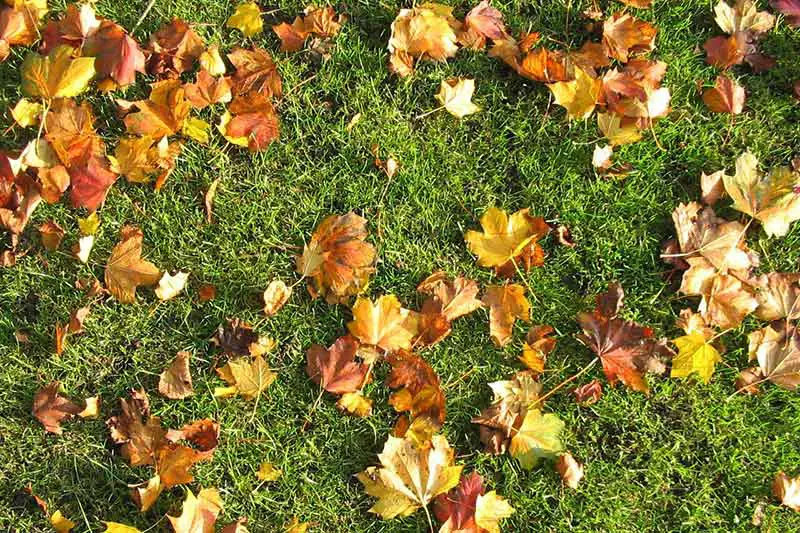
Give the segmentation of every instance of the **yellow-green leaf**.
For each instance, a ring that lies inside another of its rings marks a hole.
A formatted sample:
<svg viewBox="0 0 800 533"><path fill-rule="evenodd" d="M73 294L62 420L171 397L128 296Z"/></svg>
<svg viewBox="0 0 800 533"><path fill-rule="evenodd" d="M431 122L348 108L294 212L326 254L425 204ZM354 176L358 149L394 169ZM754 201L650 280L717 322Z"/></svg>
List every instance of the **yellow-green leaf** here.
<svg viewBox="0 0 800 533"><path fill-rule="evenodd" d="M95 74L94 58L90 57L73 58L73 51L72 47L61 45L52 50L48 56L42 56L32 52L27 55L22 66L22 84L23 92L29 96L37 96L47 100L60 97L74 97L85 91Z"/></svg>
<svg viewBox="0 0 800 533"><path fill-rule="evenodd" d="M564 427L564 423L555 414L549 413L543 415L539 409L529 409L526 414L521 427L514 433L509 450L511 455L519 460L524 469L530 469L538 463L539 459L553 457L564 449L559 436Z"/></svg>

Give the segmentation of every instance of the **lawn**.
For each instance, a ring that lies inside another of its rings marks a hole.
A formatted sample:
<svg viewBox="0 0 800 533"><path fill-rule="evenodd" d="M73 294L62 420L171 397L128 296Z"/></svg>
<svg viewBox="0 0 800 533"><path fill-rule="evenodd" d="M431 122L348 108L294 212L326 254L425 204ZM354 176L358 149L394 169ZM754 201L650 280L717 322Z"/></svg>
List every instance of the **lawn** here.
<svg viewBox="0 0 800 533"><path fill-rule="evenodd" d="M800 77L800 34L780 20L762 47L779 61L777 67L759 76L740 66L733 73L749 94L744 114L734 117L710 113L698 96L696 81L711 82L716 75L700 48L707 38L718 33L710 0L656 0L653 7L635 13L660 28L653 56L669 64L665 84L672 91L672 112L638 143L619 148L614 158L634 167L624 179L597 177L590 162L599 133L595 119L569 122L544 85L523 79L493 57L464 50L444 64L424 63L409 80L388 73L386 43L400 4L357 1L335 6L349 15L328 61L318 63L306 52L280 53L276 36L268 31L251 40L275 54L286 92L279 108L282 135L266 152L252 153L228 143L215 131L208 146L187 141L175 171L161 191L120 179L99 212L102 223L88 266L77 262L68 251L44 252L35 227L51 218L67 229L67 246L77 240L79 212L63 202L38 207L21 240L30 251L15 267L0 269L0 495L0 529L17 532L50 531L46 518L17 494L25 485L79 524L75 532L102 531L101 520L114 520L152 531L168 531L165 513L177 514L186 491L172 488L144 515L136 511L127 486L147 479L150 470L128 466L111 442L103 420L118 410L118 399L135 387L149 391L154 411L171 428L207 416L220 422L222 439L212 462L198 464L192 490L218 486L225 504L222 525L247 515L253 532L277 531L295 516L321 532L426 532L425 513L386 522L367 512L372 502L353 475L375 463L396 418L381 369L366 393L375 401L374 415L363 419L342 416L329 395L310 413L320 389L305 375L305 351L314 343L329 345L346 330L350 309L311 299L301 286L276 317L264 318L260 294L271 280L297 281L293 260L322 218L352 210L365 217L380 260L367 295L395 294L411 309L422 303L415 286L435 269L489 283L496 279L468 253L462 236L491 205L514 211L522 208L570 228L578 246L569 248L545 239L546 263L527 274L534 323L552 324L559 340L543 378L546 391L580 370L594 355L576 340L576 313L592 308L594 296L616 279L626 291L625 315L671 338L680 334L674 325L679 310L697 303L679 295L659 255L662 242L673 235L670 213L678 203L699 199L701 171L732 170L736 157L749 147L766 167L789 164L800 142L800 104L791 97L791 84ZM587 468L578 490L566 489L549 463L525 472L511 456L486 456L470 419L490 402L489 382L506 379L521 368L517 360L527 327L518 321L513 342L501 350L491 343L485 310L456 321L452 335L423 354L443 380L449 413L443 431L468 471L476 470L517 509L503 531L749 531L756 506L765 501L763 529L776 532L800 530L800 514L778 507L769 492L772 479L780 469L796 476L800 467L800 395L767 383L760 396L732 395L738 371L747 366L747 333L760 326L754 318L725 336L726 353L711 382L654 377L649 396L620 387L604 389L602 400L589 407L577 406L567 387L547 403L566 423L565 445ZM163 269L180 269L192 273L186 293L162 303L146 288L134 306L107 300L94 306L83 335L71 339L61 357L53 354L53 331L87 300L74 283L91 275L102 279L104 265L125 223L141 227L146 257ZM217 327L230 317L242 318L279 343L269 359L279 376L254 411L253 401L214 398L218 352L209 342ZM514 31L531 29L566 44L579 45L587 38L579 15L589 1L517 2L494 1ZM173 16L199 24L198 33L227 50L244 41L241 33L223 27L235 5L217 0L159 0L134 35L141 42ZM66 422L63 436L48 435L30 413L34 393L56 379L71 398L102 396L101 419ZM749 245L762 256L761 271L797 271L800 251L800 223L786 237L768 239L760 229L750 232ZM437 107L434 97L442 78L474 77L480 112L460 120L442 111L415 118ZM168 401L156 392L159 374L179 350L191 351L195 395L183 401ZM114 114L113 96L133 100L147 95L145 76L137 84L111 96L91 95L103 139L114 144L124 129ZM0 68L0 105L7 110L20 98L21 47ZM97 13L133 29L147 2L99 0ZM304 9L302 2L263 6L266 25L289 20ZM36 132L14 127L0 139L3 151L22 147ZM374 165L372 144L401 163L392 180ZM260 487L254 471L265 460L284 472L279 480ZM203 192L220 177L212 224L205 223ZM217 286L217 299L201 303L196 290L204 282ZM19 345L13 332L27 330L31 341ZM605 377L596 367L578 382ZM458 1L456 13L461 17L473 4ZM724 201L723 216L740 218ZM358 112L362 118L349 130L346 126ZM0 127L13 123L5 112Z"/></svg>

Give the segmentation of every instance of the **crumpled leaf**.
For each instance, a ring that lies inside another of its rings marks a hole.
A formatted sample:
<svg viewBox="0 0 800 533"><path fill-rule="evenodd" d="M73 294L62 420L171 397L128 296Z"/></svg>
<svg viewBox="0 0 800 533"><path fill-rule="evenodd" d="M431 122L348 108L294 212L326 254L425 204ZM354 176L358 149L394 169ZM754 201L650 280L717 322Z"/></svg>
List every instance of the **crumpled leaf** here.
<svg viewBox="0 0 800 533"><path fill-rule="evenodd" d="M509 453L520 461L521 466L526 469L531 469L543 458L551 458L563 450L563 445L560 440L559 436L565 425L557 415L552 413L542 414L539 409L529 409L526 414L520 427L514 429L509 448Z"/></svg>
<svg viewBox="0 0 800 533"><path fill-rule="evenodd" d="M729 34L734 34L738 32L747 32L757 34L765 33L773 27L774 23L774 16L765 11L759 12L757 9L756 2L752 0L736 0L735 4L732 6L724 0L720 0L714 7L715 16L715 20L722 31Z"/></svg>
<svg viewBox="0 0 800 533"><path fill-rule="evenodd" d="M370 508L370 512L380 515L384 519L407 516L426 505L437 496L445 493L457 485L463 466L453 466L454 454L445 437L440 435L434 435L429 443L418 445L411 440L389 436L386 442L382 453L378 455L381 467L370 467L356 476L363 485L368 495L378 498L377 502Z"/></svg>
<svg viewBox="0 0 800 533"><path fill-rule="evenodd" d="M40 389L35 395L33 401L32 414L44 427L47 432L53 433L58 435L62 434L63 430L61 426L61 422L81 412L81 408L62 396L59 393L60 383L55 381Z"/></svg>
<svg viewBox="0 0 800 533"><path fill-rule="evenodd" d="M228 19L226 23L226 27L237 29L241 31L245 37L253 37L263 31L263 22L260 9L256 2L251 1L239 4L234 12Z"/></svg>
<svg viewBox="0 0 800 533"><path fill-rule="evenodd" d="M584 476L584 469L582 464L575 460L571 453L567 452L560 455L555 466L557 471L561 477L564 484L573 489L577 489L580 481Z"/></svg>
<svg viewBox="0 0 800 533"><path fill-rule="evenodd" d="M196 497L191 490L187 489L187 495L182 507L182 514L177 517L166 515L176 533L214 533L216 520L223 508L223 502L217 489L201 489Z"/></svg>
<svg viewBox="0 0 800 533"><path fill-rule="evenodd" d="M607 55L625 63L633 56L649 52L654 49L657 30L653 25L622 12L618 12L608 18L603 25L603 45Z"/></svg>
<svg viewBox="0 0 800 533"><path fill-rule="evenodd" d="M124 120L128 132L133 134L151 137L155 139L171 135L181 131L190 111L191 107L185 98L185 92L179 80L165 80L152 84L149 99L133 102L138 111L127 115Z"/></svg>
<svg viewBox="0 0 800 533"><path fill-rule="evenodd" d="M105 284L110 293L121 303L134 303L136 299L136 288L141 285L148 286L157 284L162 273L151 262L141 259L143 235L140 229L130 226L124 226L121 231L121 240L114 248L105 269Z"/></svg>
<svg viewBox="0 0 800 533"><path fill-rule="evenodd" d="M352 335L364 344L376 346L388 352L394 351L399 349L410 350L412 346L411 340L417 335L419 326L419 314L404 308L395 295L385 295L379 298L374 303L365 298L358 298L353 307L353 320L347 324L348 329Z"/></svg>
<svg viewBox="0 0 800 533"><path fill-rule="evenodd" d="M227 320L224 325L220 325L211 342L221 348L226 355L248 355L253 352L253 348L260 340L258 335L249 324L237 318Z"/></svg>
<svg viewBox="0 0 800 533"><path fill-rule="evenodd" d="M419 355L402 350L387 355L387 361L393 369L387 379L387 385L393 389L400 389L391 395L389 402L397 412L409 412L413 422L419 419L426 419L432 427L432 433L438 430L443 425L446 415L446 402L439 378L431 366Z"/></svg>
<svg viewBox="0 0 800 533"><path fill-rule="evenodd" d="M480 108L471 101L475 88L475 79L454 78L441 81L440 89L435 98L450 114L459 118L479 112Z"/></svg>
<svg viewBox="0 0 800 533"><path fill-rule="evenodd" d="M561 81L547 85L554 97L556 104L560 105L567 110L570 119L584 119L589 117L594 111L603 84L602 80L591 78L583 69L575 68L575 79L570 81Z"/></svg>
<svg viewBox="0 0 800 533"><path fill-rule="evenodd" d="M359 347L359 342L350 335L338 338L331 347L326 349L319 345L312 345L307 352L307 359L306 372L313 381L332 394L341 395L359 390L367 377L369 366L355 360Z"/></svg>
<svg viewBox="0 0 800 533"><path fill-rule="evenodd" d="M489 309L490 333L492 339L497 346L505 346L512 338L512 329L517 318L526 322L530 321L530 305L525 295L525 288L518 284L508 284L500 286L493 285L486 288L482 301Z"/></svg>
<svg viewBox="0 0 800 533"><path fill-rule="evenodd" d="M783 472L779 472L774 479L772 486L773 495L785 506L797 512L800 512L800 477L791 478Z"/></svg>
<svg viewBox="0 0 800 533"><path fill-rule="evenodd" d="M35 125L39 123L43 109L43 105L37 102L33 102L25 98L21 98L14 107L10 110L12 117L17 124L22 127L27 127Z"/></svg>
<svg viewBox="0 0 800 533"><path fill-rule="evenodd" d="M576 403L583 406L591 405L598 402L602 395L602 384L596 379L593 380L572 390Z"/></svg>
<svg viewBox="0 0 800 533"><path fill-rule="evenodd" d="M148 45L151 52L147 64L147 72L154 75L166 75L173 77L192 69L194 62L198 59L205 49L203 41L194 31L189 24L178 18L174 18L171 22L162 26L158 31L152 34Z"/></svg>
<svg viewBox="0 0 800 533"><path fill-rule="evenodd" d="M472 422L481 425L481 440L486 446L488 452L496 455L502 453L507 449L515 429L520 427L529 410L538 405L542 386L535 378L535 374L529 371L518 372L511 380L494 382L489 384L493 392L493 402L489 406L482 410L479 416L473 418Z"/></svg>
<svg viewBox="0 0 800 533"><path fill-rule="evenodd" d="M297 272L310 279L314 286L308 285L312 296L323 295L329 303L337 303L347 300L350 296L360 293L366 285L369 277L375 270L374 265L376 258L375 248L365 241L368 234L366 227L366 220L352 212L343 215L330 215L317 228L312 235L309 243L305 245L302 255L297 257L296 262Z"/></svg>
<svg viewBox="0 0 800 533"><path fill-rule="evenodd" d="M683 294L702 296L698 310L706 321L723 329L737 327L747 315L755 310L758 306L758 302L754 297L750 288L742 283L735 275L727 274L720 274L705 258L699 257L686 259L690 267L684 274L680 290Z"/></svg>
<svg viewBox="0 0 800 533"><path fill-rule="evenodd" d="M596 309L591 313L580 313L577 320L584 332L577 338L595 352L601 361L605 375L611 385L619 381L629 388L647 393L649 389L643 375L649 371L664 372L664 367L660 359L666 356L669 352L664 343L653 338L653 332L648 328L618 317L623 301L624 293L618 283L611 283L607 292L596 296Z"/></svg>
<svg viewBox="0 0 800 533"><path fill-rule="evenodd" d="M732 115L740 114L743 110L745 99L746 97L744 88L739 85L734 81L724 75L720 75L716 79L714 87L709 89L704 92L702 97L704 102L712 112L719 113L728 113Z"/></svg>
<svg viewBox="0 0 800 533"><path fill-rule="evenodd" d="M434 512L436 517L442 524L439 533L500 533L499 521L510 516L515 511L502 496L497 495L494 491L486 492L483 479L476 471L468 475L462 476L459 485L446 494L441 494L435 499Z"/></svg>
<svg viewBox="0 0 800 533"><path fill-rule="evenodd" d="M458 24L452 15L452 7L432 3L428 3L412 9L401 9L391 26L391 34L388 47L391 56L406 54L412 57L441 61L454 56L458 50L457 37L454 29L458 29Z"/></svg>
<svg viewBox="0 0 800 533"><path fill-rule="evenodd" d="M191 356L191 352L180 351L169 366L160 374L158 388L159 392L164 396L170 399L183 399L193 395L193 389L192 378L190 373L189 362Z"/></svg>
<svg viewBox="0 0 800 533"><path fill-rule="evenodd" d="M257 354L253 356L245 356L230 361L223 367L215 369L219 376L228 383L229 387L215 388L214 395L227 397L237 394L248 400L258 399L264 391L270 386L277 376L269 367L261 355Z"/></svg>
<svg viewBox="0 0 800 533"><path fill-rule="evenodd" d="M419 335L415 342L424 345L432 345L446 337L451 332L451 322L455 319L470 313L484 305L477 297L479 290L477 282L461 277L457 277L451 281L444 272L439 271L432 274L418 285L417 291L431 296L424 301L420 315Z"/></svg>
<svg viewBox="0 0 800 533"><path fill-rule="evenodd" d="M800 387L800 334L794 324L787 322L776 322L766 327L752 332L748 335L750 360L757 359L763 376L782 388L793 390Z"/></svg>
<svg viewBox="0 0 800 533"><path fill-rule="evenodd" d="M336 35L340 30L342 19L336 15L332 6L318 7L310 6L305 9L304 15L296 17L292 24L282 23L271 27L281 41L281 51L292 52L300 50L310 35L317 35L322 39L326 40Z"/></svg>
<svg viewBox="0 0 800 533"><path fill-rule="evenodd" d="M505 211L492 207L487 210L481 218L482 232L471 230L466 232L465 240L470 251L478 257L479 266L493 267L500 273L506 274L515 272L517 268L543 265L544 253L536 241L548 233L550 229L543 218L530 216L528 209L519 210L509 217Z"/></svg>
<svg viewBox="0 0 800 533"><path fill-rule="evenodd" d="M95 59L91 57L80 57L73 59L73 49L67 46L58 46L45 56L30 52L26 56L21 68L22 72L22 90L28 96L37 96L47 100L62 97L74 97L87 90L90 82L95 75Z"/></svg>
<svg viewBox="0 0 800 533"><path fill-rule="evenodd" d="M751 216L761 222L765 232L769 237L786 235L791 222L800 219L800 180L800 175L786 167L776 167L766 174L759 171L757 158L751 152L747 151L736 160L736 172L733 176L725 175L723 181L726 191L734 202L733 208Z"/></svg>
<svg viewBox="0 0 800 533"><path fill-rule="evenodd" d="M50 220L41 225L37 228L41 237L43 246L49 251L54 251L58 249L65 235L63 228L54 221Z"/></svg>

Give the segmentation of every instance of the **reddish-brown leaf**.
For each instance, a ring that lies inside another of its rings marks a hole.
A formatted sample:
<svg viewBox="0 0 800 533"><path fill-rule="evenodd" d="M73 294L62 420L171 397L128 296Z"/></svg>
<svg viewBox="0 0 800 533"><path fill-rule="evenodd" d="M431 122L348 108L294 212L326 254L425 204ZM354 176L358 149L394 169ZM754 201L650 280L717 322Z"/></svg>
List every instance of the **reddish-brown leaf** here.
<svg viewBox="0 0 800 533"><path fill-rule="evenodd" d="M151 53L147 63L147 72L154 75L166 75L172 77L192 69L194 63L206 49L202 40L187 23L175 17L170 23L165 25L150 37L149 48Z"/></svg>
<svg viewBox="0 0 800 533"><path fill-rule="evenodd" d="M112 79L115 85L120 87L135 83L136 72L145 73L145 57L137 42L119 25L108 20L103 20L98 29L90 34L85 43L83 50L83 55L95 57L95 67L99 80Z"/></svg>
<svg viewBox="0 0 800 533"><path fill-rule="evenodd" d="M607 55L625 63L633 56L649 52L655 47L656 27L648 23L623 12L619 12L608 18L603 24L603 42Z"/></svg>
<svg viewBox="0 0 800 533"><path fill-rule="evenodd" d="M233 356L250 354L250 345L258 342L259 337L249 324L237 318L227 320L224 325L220 325L212 341L217 346L227 355Z"/></svg>
<svg viewBox="0 0 800 533"><path fill-rule="evenodd" d="M260 93L269 98L280 98L282 93L282 86L281 79L276 66L270 55L266 50L257 47L251 50L237 48L227 56L237 70L232 78L232 87L234 94L238 95L251 92Z"/></svg>
<svg viewBox="0 0 800 533"><path fill-rule="evenodd" d="M410 352L399 350L387 355L386 359L393 368L387 380L387 385L391 388L402 388L391 395L390 402L398 412L409 411L412 417L426 417L439 427L443 424L446 416L445 396L442 390L438 376L429 364L419 356Z"/></svg>
<svg viewBox="0 0 800 533"><path fill-rule="evenodd" d="M91 211L98 209L103 203L109 191L119 176L110 170L110 163L106 158L92 157L82 164L70 168L71 188L70 199L73 207L83 207Z"/></svg>
<svg viewBox="0 0 800 533"><path fill-rule="evenodd" d="M225 135L230 138L246 140L248 148L252 151L264 150L279 137L280 125L275 109L265 94L254 92L243 95L237 96L229 106L230 118L225 127Z"/></svg>
<svg viewBox="0 0 800 533"><path fill-rule="evenodd" d="M746 95L744 88L739 85L734 81L724 75L720 75L716 79L714 87L709 89L704 92L702 97L704 102L712 112L719 113L728 113L734 115L740 114L743 110Z"/></svg>
<svg viewBox="0 0 800 533"><path fill-rule="evenodd" d="M330 348L326 349L319 345L313 345L307 352L307 359L306 372L313 381L330 393L340 395L360 389L367 375L369 366L355 359L360 344L354 337L347 335L336 340Z"/></svg>
<svg viewBox="0 0 800 533"><path fill-rule="evenodd" d="M201 109L213 104L229 102L231 99L231 86L228 77L214 77L205 70L199 70L195 83L184 85L185 97L194 108Z"/></svg>
<svg viewBox="0 0 800 533"><path fill-rule="evenodd" d="M596 379L593 380L574 389L572 392L575 398L576 403L586 406L596 403L602 397L602 384Z"/></svg>
<svg viewBox="0 0 800 533"><path fill-rule="evenodd" d="M56 381L41 389L35 395L33 401L32 414L44 427L47 432L58 434L62 434L61 422L79 413L82 409L64 397L60 395L59 391L60 383Z"/></svg>

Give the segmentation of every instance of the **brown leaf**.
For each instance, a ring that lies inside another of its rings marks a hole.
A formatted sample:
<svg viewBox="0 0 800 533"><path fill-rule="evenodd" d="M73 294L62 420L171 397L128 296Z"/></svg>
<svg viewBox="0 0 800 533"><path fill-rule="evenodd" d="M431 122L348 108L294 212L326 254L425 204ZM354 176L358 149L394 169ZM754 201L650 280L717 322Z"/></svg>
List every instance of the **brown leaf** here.
<svg viewBox="0 0 800 533"><path fill-rule="evenodd" d="M280 99L282 92L281 79L276 66L269 53L263 49L256 47L251 50L237 48L227 56L237 70L232 78L232 87L234 95L239 95L247 93L259 93L266 97Z"/></svg>
<svg viewBox="0 0 800 533"><path fill-rule="evenodd" d="M764 377L759 367L752 367L741 370L734 383L735 389L751 395L756 395L760 392L759 387L763 381Z"/></svg>
<svg viewBox="0 0 800 533"><path fill-rule="evenodd" d="M235 97L226 114L222 117L219 128L230 142L247 147L252 151L266 150L272 142L279 138L280 128L278 117L273 106L266 95L259 93L249 93L245 95Z"/></svg>
<svg viewBox="0 0 800 533"><path fill-rule="evenodd" d="M211 284L204 284L199 287L198 292L198 296L201 302L205 302L213 300L216 296L216 287Z"/></svg>
<svg viewBox="0 0 800 533"><path fill-rule="evenodd" d="M90 312L90 307L86 306L72 311L70 314L70 318L68 328L68 332L71 334L79 334L83 332L83 324Z"/></svg>
<svg viewBox="0 0 800 533"><path fill-rule="evenodd" d="M728 113L734 115L740 114L742 112L745 100L745 90L734 81L723 75L716 77L715 87L707 90L703 93L703 100L711 111L717 113Z"/></svg>
<svg viewBox="0 0 800 533"><path fill-rule="evenodd" d="M32 414L44 427L46 431L52 433L60 435L64 431L61 426L61 422L72 417L80 412L81 408L59 394L60 383L56 381L38 391L35 395L33 401Z"/></svg>
<svg viewBox="0 0 800 533"><path fill-rule="evenodd" d="M740 64L744 61L746 44L745 37L742 33L738 33L730 36L718 36L708 39L703 46L706 53L706 62L711 65L724 70L736 65Z"/></svg>
<svg viewBox="0 0 800 533"><path fill-rule="evenodd" d="M53 102L50 111L45 115L44 122L45 136L60 160L68 169L86 164L91 159L105 157L105 145L94 129L94 115L88 102L77 103L72 99L58 99Z"/></svg>
<svg viewBox="0 0 800 533"><path fill-rule="evenodd" d="M680 290L683 294L702 296L698 310L706 321L723 329L737 327L749 313L753 312L758 306L758 302L754 297L750 288L744 285L736 276L728 274L718 274L717 270L704 258L687 258L690 267L684 274Z"/></svg>
<svg viewBox="0 0 800 533"><path fill-rule="evenodd" d="M164 396L170 399L183 399L193 394L193 388L189 365L191 354L185 351L179 351L172 363L160 374L158 388L159 392Z"/></svg>
<svg viewBox="0 0 800 533"><path fill-rule="evenodd" d="M800 387L800 334L795 325L788 322L776 322L764 328L752 332L748 335L749 343L749 360L757 359L763 376L782 388L793 390Z"/></svg>
<svg viewBox="0 0 800 533"><path fill-rule="evenodd" d="M724 186L723 181L724 171L717 171L710 174L701 173L701 183L702 199L703 203L710 206L716 203L724 194Z"/></svg>
<svg viewBox="0 0 800 533"><path fill-rule="evenodd" d="M58 322L55 326L54 335L54 348L55 354L59 356L63 354L66 345L66 341L68 332L68 325L63 325Z"/></svg>
<svg viewBox="0 0 800 533"><path fill-rule="evenodd" d="M120 399L121 414L113 416L106 421L112 440L117 444L122 445L121 450L122 455L129 461L132 466L155 464L160 449L165 445L167 431L161 427L160 418L150 415L149 399L144 391L130 390L130 400Z"/></svg>
<svg viewBox="0 0 800 533"><path fill-rule="evenodd" d="M570 81L573 77L568 68L566 55L562 52L549 50L543 47L541 47L526 54L519 65L518 70L519 74L535 81L550 83L565 81Z"/></svg>
<svg viewBox="0 0 800 533"><path fill-rule="evenodd" d="M205 47L202 40L187 23L175 17L170 23L163 26L150 37L149 48L151 52L147 65L147 70L149 74L174 76L192 69L194 63L204 51Z"/></svg>
<svg viewBox="0 0 800 533"><path fill-rule="evenodd" d="M528 332L525 343L523 345L523 352L519 359L527 367L531 370L537 373L543 373L547 357L556 345L556 339L550 336L554 333L554 329L548 325L539 325L531 328Z"/></svg>
<svg viewBox="0 0 800 533"><path fill-rule="evenodd" d="M498 10L490 5L489 0L482 0L468 12L465 18L465 26L468 31L472 30L485 39L500 40L506 38L507 34L502 13ZM483 45L477 48L482 49Z"/></svg>
<svg viewBox="0 0 800 533"><path fill-rule="evenodd" d="M197 74L196 82L184 85L185 96L191 105L197 109L202 109L210 105L218 103L226 103L230 101L232 97L230 80L226 77L215 77L205 70L200 70Z"/></svg>
<svg viewBox="0 0 800 533"><path fill-rule="evenodd" d="M214 201L221 178L216 178L211 184L208 189L204 195L204 202L206 214L206 220L208 224L212 223L212 213L213 205Z"/></svg>
<svg viewBox="0 0 800 533"><path fill-rule="evenodd" d="M412 418L424 417L430 419L438 428L443 424L446 416L445 398L439 378L431 366L419 356L410 352L400 350L387 355L386 360L391 365L392 370L387 380L387 385L392 389L402 388L390 396L390 403L399 412L409 411Z"/></svg>
<svg viewBox="0 0 800 533"><path fill-rule="evenodd" d="M755 297L758 302L758 306L755 311L755 315L761 320L772 321L784 318L795 320L800 318L800 274L790 273L779 273L774 272L757 277L751 284L756 290Z"/></svg>
<svg viewBox="0 0 800 533"><path fill-rule="evenodd" d="M305 41L310 34L306 29L301 18L297 17L292 25L285 22L271 27L281 42L280 51L285 52L295 52L303 48Z"/></svg>
<svg viewBox="0 0 800 533"><path fill-rule="evenodd" d="M47 250L54 251L58 249L65 235L63 228L54 221L49 220L37 228L42 239L42 243Z"/></svg>
<svg viewBox="0 0 800 533"><path fill-rule="evenodd" d="M152 263L141 258L143 235L140 229L130 226L124 226L121 231L121 240L114 248L105 269L105 284L112 295L121 303L134 303L136 299L136 288L141 285L149 286L158 283L161 273Z"/></svg>
<svg viewBox="0 0 800 533"><path fill-rule="evenodd" d="M800 477L791 478L783 472L779 472L774 479L772 486L772 491L774 496L781 501L781 504L797 512L800 512Z"/></svg>
<svg viewBox="0 0 800 533"><path fill-rule="evenodd" d="M602 384L596 379L591 381L574 389L572 392L575 398L576 403L585 406L591 405L599 401L602 395Z"/></svg>
<svg viewBox="0 0 800 533"><path fill-rule="evenodd" d="M492 339L497 346L504 346L512 339L512 329L516 319L520 319L526 322L530 321L530 306L525 295L525 288L517 283L499 286L494 285L487 287L481 302L489 308L490 332Z"/></svg>
<svg viewBox="0 0 800 533"><path fill-rule="evenodd" d="M657 30L653 25L625 13L619 12L608 18L603 24L603 42L607 55L625 63L633 56L649 52L654 49Z"/></svg>
<svg viewBox="0 0 800 533"><path fill-rule="evenodd" d="M556 471L558 472L561 477L564 484L573 489L577 489L579 482L584 476L584 469L582 464L575 460L573 456L568 452L565 453L560 455L555 464Z"/></svg>
<svg viewBox="0 0 800 533"><path fill-rule="evenodd" d="M249 324L237 318L227 320L224 325L220 325L212 341L212 343L219 347L225 354L230 356L237 355L249 355L251 345L258 342L259 337Z"/></svg>
<svg viewBox="0 0 800 533"><path fill-rule="evenodd" d="M370 275L375 271L374 266L376 258L375 248L365 241L368 234L365 219L351 212L341 216L333 215L326 218L313 233L310 241L304 248L303 255L296 257L297 272L310 279L314 287L309 289L313 296L318 294L324 296L329 303L337 303L345 301L351 296L360 293L365 286Z"/></svg>
<svg viewBox="0 0 800 533"><path fill-rule="evenodd" d="M327 349L319 345L312 345L307 352L307 359L306 372L311 379L327 391L333 394L341 395L359 390L367 377L369 366L355 360L360 343L350 335L338 338L331 347Z"/></svg>
<svg viewBox="0 0 800 533"><path fill-rule="evenodd" d="M430 275L418 285L417 292L430 295L437 299L442 305L442 313L448 321L453 321L482 307L482 303L477 297L479 290L477 282L458 276L452 282L442 270Z"/></svg>

